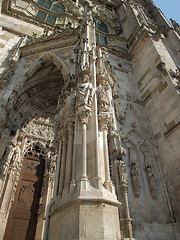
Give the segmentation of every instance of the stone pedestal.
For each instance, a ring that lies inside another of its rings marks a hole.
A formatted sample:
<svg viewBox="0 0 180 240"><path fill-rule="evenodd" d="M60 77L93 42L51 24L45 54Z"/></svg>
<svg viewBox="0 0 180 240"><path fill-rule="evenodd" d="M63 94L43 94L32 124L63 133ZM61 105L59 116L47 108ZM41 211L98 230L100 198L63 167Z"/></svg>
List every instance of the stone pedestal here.
<svg viewBox="0 0 180 240"><path fill-rule="evenodd" d="M90 240L110 240L121 239L120 235L120 231L118 211L118 207L120 204L116 199L115 195L108 192L105 188L103 191L93 190L90 186L88 191L75 192L64 199L60 199L60 196L58 196L53 204L50 208L49 219L48 233L47 240L83 240L85 239Z"/></svg>

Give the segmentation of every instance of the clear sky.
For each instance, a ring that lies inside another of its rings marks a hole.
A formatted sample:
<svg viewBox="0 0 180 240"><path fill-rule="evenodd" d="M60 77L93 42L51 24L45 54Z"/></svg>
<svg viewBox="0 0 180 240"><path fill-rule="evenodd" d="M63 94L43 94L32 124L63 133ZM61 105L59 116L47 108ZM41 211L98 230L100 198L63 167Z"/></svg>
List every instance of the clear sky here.
<svg viewBox="0 0 180 240"><path fill-rule="evenodd" d="M153 1L156 5L159 9L160 8L163 13L167 19L168 20L170 21L170 17L171 18L176 21L176 22L180 24L180 0L153 0Z"/></svg>

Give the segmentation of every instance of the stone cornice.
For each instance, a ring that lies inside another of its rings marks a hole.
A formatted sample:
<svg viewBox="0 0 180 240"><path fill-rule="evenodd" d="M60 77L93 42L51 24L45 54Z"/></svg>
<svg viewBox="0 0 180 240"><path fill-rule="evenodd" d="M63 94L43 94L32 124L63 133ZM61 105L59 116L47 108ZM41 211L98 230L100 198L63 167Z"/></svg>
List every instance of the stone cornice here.
<svg viewBox="0 0 180 240"><path fill-rule="evenodd" d="M21 56L23 57L40 53L49 51L58 49L72 46L76 45L77 41L78 41L77 36L72 37L74 38L68 39L56 38L57 39L48 40L42 43L42 42L31 44L33 45L22 47L21 50Z"/></svg>

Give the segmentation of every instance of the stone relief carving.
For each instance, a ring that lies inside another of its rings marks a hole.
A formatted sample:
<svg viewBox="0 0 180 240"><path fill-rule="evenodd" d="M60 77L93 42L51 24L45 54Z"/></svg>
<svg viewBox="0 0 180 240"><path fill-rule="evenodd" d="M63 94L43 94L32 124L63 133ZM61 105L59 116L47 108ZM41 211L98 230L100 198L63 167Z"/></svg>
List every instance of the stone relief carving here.
<svg viewBox="0 0 180 240"><path fill-rule="evenodd" d="M33 186L33 183L29 183L24 181L21 187L18 199L18 204L20 208L29 208L27 207L31 206L33 199L33 195L35 190Z"/></svg>
<svg viewBox="0 0 180 240"><path fill-rule="evenodd" d="M35 120L33 121L31 121L24 130L27 134L35 136L49 140L50 140L54 139L54 135L53 126L51 125L43 124L43 122L39 122Z"/></svg>
<svg viewBox="0 0 180 240"><path fill-rule="evenodd" d="M131 97L129 93L126 94L126 99L127 103L124 105L126 106L120 107L119 99L118 98L113 96L114 100L114 105L116 118L120 124L123 124L123 120L125 120L128 109L131 107Z"/></svg>
<svg viewBox="0 0 180 240"><path fill-rule="evenodd" d="M43 32L39 38L36 33L33 33L33 35L27 37L26 45L32 45L32 44L46 41L58 38L62 39L66 39L68 35L72 35L78 32L79 26L77 29L73 29L70 27L71 28L62 29L58 26L55 26L53 30L46 26L43 31Z"/></svg>

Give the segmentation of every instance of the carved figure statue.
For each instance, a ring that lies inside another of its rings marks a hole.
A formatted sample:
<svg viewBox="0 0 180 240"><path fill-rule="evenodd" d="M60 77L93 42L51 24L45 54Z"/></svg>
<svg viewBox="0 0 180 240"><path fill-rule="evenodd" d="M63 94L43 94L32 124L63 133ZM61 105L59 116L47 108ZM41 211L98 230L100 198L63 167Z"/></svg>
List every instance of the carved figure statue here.
<svg viewBox="0 0 180 240"><path fill-rule="evenodd" d="M21 159L21 153L20 148L18 143L13 152L13 155L10 161L10 167L15 170L19 170L18 169Z"/></svg>
<svg viewBox="0 0 180 240"><path fill-rule="evenodd" d="M82 84L79 87L78 85L77 92L77 105L78 107L86 105L86 106L91 107L93 94L93 87L91 83L89 81L89 75L85 74L81 79Z"/></svg>
<svg viewBox="0 0 180 240"><path fill-rule="evenodd" d="M109 94L110 87L106 80L103 79L98 87L97 92L98 92L99 100L99 112L109 112L111 104Z"/></svg>
<svg viewBox="0 0 180 240"><path fill-rule="evenodd" d="M119 163L119 169L120 183L124 184L128 184L128 178L126 170L126 167L124 161L120 160Z"/></svg>
<svg viewBox="0 0 180 240"><path fill-rule="evenodd" d="M136 165L136 163L132 161L130 165L130 170L132 181L133 188L135 196L137 196L137 198L140 194L140 189L138 177L138 173Z"/></svg>
<svg viewBox="0 0 180 240"><path fill-rule="evenodd" d="M156 198L157 194L157 185L155 177L153 173L152 172L152 168L150 164L146 164L145 167L145 169L146 173L150 188L150 191L153 198Z"/></svg>

